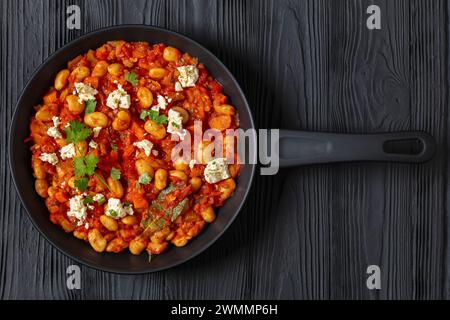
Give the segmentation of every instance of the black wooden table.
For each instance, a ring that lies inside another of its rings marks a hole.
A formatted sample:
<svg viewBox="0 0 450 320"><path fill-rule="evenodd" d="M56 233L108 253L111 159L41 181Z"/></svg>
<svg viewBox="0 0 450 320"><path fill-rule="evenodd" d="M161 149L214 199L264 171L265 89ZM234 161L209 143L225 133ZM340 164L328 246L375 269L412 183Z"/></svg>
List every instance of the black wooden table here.
<svg viewBox="0 0 450 320"><path fill-rule="evenodd" d="M75 299L97 298L168 299L214 299L277 298L298 299L372 299L399 298L425 299L449 297L448 184L448 131L449 5L446 1L407 0L211 1L202 0L168 1L97 1L1 0L0 152L1 213L0 218L0 297L6 299L26 298ZM66 286L66 268L75 262L55 250L38 232L27 218L13 187L7 161L6 144L11 116L19 94L32 73L46 57L66 43L89 31L106 26L128 23L139 23L159 26L180 32L198 41L218 56L236 76L249 100L258 127L332 131L354 133L420 130L431 132L438 141L438 153L432 162L424 165L365 163L321 165L281 170L276 176L258 176L244 209L224 236L203 254L181 266L159 273L137 276L114 275L82 266L81 290L69 290ZM81 30L67 30L66 25L66 7L75 3L81 7ZM366 7L376 3L381 9L381 30L368 30ZM379 265L381 270L381 290L369 290L366 285L368 265Z"/></svg>

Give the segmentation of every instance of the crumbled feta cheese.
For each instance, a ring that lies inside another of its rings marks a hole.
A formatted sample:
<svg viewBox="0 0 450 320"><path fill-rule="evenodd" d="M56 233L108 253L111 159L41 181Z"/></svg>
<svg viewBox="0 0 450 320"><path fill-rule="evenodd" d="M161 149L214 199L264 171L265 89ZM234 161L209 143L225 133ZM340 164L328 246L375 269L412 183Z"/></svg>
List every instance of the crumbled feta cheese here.
<svg viewBox="0 0 450 320"><path fill-rule="evenodd" d="M104 195L100 193L96 193L98 194L94 195L93 200L97 202L102 202L100 201L104 200Z"/></svg>
<svg viewBox="0 0 450 320"><path fill-rule="evenodd" d="M52 119L53 123L53 127L48 128L47 133L47 135L55 139L62 138L62 136L58 128L59 123L60 121L59 117L55 116L53 116Z"/></svg>
<svg viewBox="0 0 450 320"><path fill-rule="evenodd" d="M124 204L123 207L123 209L126 215L132 215L134 214L133 207L132 209L131 204L127 205Z"/></svg>
<svg viewBox="0 0 450 320"><path fill-rule="evenodd" d="M228 170L228 166L226 162L226 159L222 158L216 158L218 159L213 159L208 162L204 171L205 180L209 183L216 183L222 180L227 179L231 176Z"/></svg>
<svg viewBox="0 0 450 320"><path fill-rule="evenodd" d="M84 225L85 229L89 229L89 223L85 223L85 227Z"/></svg>
<svg viewBox="0 0 450 320"><path fill-rule="evenodd" d="M158 156L158 154L159 154L157 150L153 149L152 152L153 156Z"/></svg>
<svg viewBox="0 0 450 320"><path fill-rule="evenodd" d="M130 95L123 89L122 85L118 84L118 88L110 93L108 96L106 105L112 109L122 108L127 109L131 108L130 107L131 102Z"/></svg>
<svg viewBox="0 0 450 320"><path fill-rule="evenodd" d="M64 160L75 157L76 154L75 145L72 143L69 144L61 148L60 151L61 158Z"/></svg>
<svg viewBox="0 0 450 320"><path fill-rule="evenodd" d="M90 100L95 100L95 96L98 92L98 91L89 85L80 82L76 82L75 85L76 92L79 98L79 102Z"/></svg>
<svg viewBox="0 0 450 320"><path fill-rule="evenodd" d="M178 80L180 83L182 87L191 87L195 86L196 81L198 80L199 74L197 67L192 65L187 65L189 66L182 66L177 68L179 72Z"/></svg>
<svg viewBox="0 0 450 320"><path fill-rule="evenodd" d="M94 137L98 137L99 134L102 128L103 127L95 127L91 130L93 130Z"/></svg>
<svg viewBox="0 0 450 320"><path fill-rule="evenodd" d="M189 168L192 169L197 162L195 159L191 159L193 160L190 160L189 164Z"/></svg>
<svg viewBox="0 0 450 320"><path fill-rule="evenodd" d="M167 132L178 135L182 141L183 140L184 140L185 135L188 134L186 130L182 128L182 121L183 119L180 113L172 109L170 109L168 113L168 121Z"/></svg>
<svg viewBox="0 0 450 320"><path fill-rule="evenodd" d="M88 203L87 208L90 210L94 210L95 208L93 205L89 204Z"/></svg>
<svg viewBox="0 0 450 320"><path fill-rule="evenodd" d="M105 207L105 213L106 215L116 219L122 218L126 216L127 215L133 215L133 210L130 205L125 205L120 202L120 199L113 198L109 198L108 201L107 205Z"/></svg>
<svg viewBox="0 0 450 320"><path fill-rule="evenodd" d="M62 138L62 136L59 130L57 129L59 128L53 127L49 127L47 131L47 135L53 138L57 139Z"/></svg>
<svg viewBox="0 0 450 320"><path fill-rule="evenodd" d="M58 158L56 154L54 153L42 153L39 158L41 160L45 162L47 162L53 165L56 165L58 162Z"/></svg>
<svg viewBox="0 0 450 320"><path fill-rule="evenodd" d="M157 111L159 111L161 109L166 109L168 103L170 103L171 99L167 99L163 96L159 95L157 97L157 105L154 106L150 109Z"/></svg>
<svg viewBox="0 0 450 320"><path fill-rule="evenodd" d="M87 216L87 209L85 205L83 203L83 195L77 195L73 197L69 200L70 209L67 213L67 216L76 218L78 220L77 225L80 226L86 218Z"/></svg>
<svg viewBox="0 0 450 320"><path fill-rule="evenodd" d="M55 116L53 116L52 118L53 126L57 128L58 128L60 121L59 117Z"/></svg>
<svg viewBox="0 0 450 320"><path fill-rule="evenodd" d="M107 205L105 207L105 213L106 215L114 218L118 218L120 217L120 213L122 213L123 208L122 204L119 199L113 198L109 198L108 201Z"/></svg>
<svg viewBox="0 0 450 320"><path fill-rule="evenodd" d="M151 151L153 146L153 143L148 140L144 139L138 142L133 143L133 145L140 149L144 150L144 152L146 156L150 156Z"/></svg>
<svg viewBox="0 0 450 320"><path fill-rule="evenodd" d="M182 121L183 119L180 113L172 109L171 108L168 112L168 123L167 132L172 133L174 133L182 128Z"/></svg>
<svg viewBox="0 0 450 320"><path fill-rule="evenodd" d="M94 140L91 140L89 143L89 147L94 148L92 149L97 149L98 145Z"/></svg>
<svg viewBox="0 0 450 320"><path fill-rule="evenodd" d="M183 91L183 89L181 84L178 80L175 84L175 91L178 92Z"/></svg>

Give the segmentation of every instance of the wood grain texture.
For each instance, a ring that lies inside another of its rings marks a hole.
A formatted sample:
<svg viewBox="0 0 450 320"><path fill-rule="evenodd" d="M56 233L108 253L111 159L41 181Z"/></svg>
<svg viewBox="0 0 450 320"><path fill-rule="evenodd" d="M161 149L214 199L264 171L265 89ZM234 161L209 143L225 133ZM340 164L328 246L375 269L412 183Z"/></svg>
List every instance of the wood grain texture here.
<svg viewBox="0 0 450 320"><path fill-rule="evenodd" d="M0 298L101 299L268 299L433 299L450 298L449 273L447 152L449 135L448 128L449 7L447 2L418 0L376 1L382 11L382 30L366 29L366 8L374 1L362 0L277 0L258 1L154 0L119 1L113 0L79 1L31 0L1 0L0 153L0 233ZM114 275L82 266L82 290L66 290L66 268L74 262L50 246L32 226L19 202L9 172L6 150L7 131L18 95L33 72L48 55L82 34L101 27L127 23L139 23L159 26L183 33L204 45L221 59L239 81L250 103L258 127L341 132L373 132L423 130L431 132L438 140L439 152L433 161L424 165L360 163L324 165L281 170L276 176L257 177L245 207L229 230L206 252L181 266L159 273L137 276ZM66 7L77 3L82 9L82 30L71 31L65 27ZM371 291L366 288L366 267L372 264L380 265L382 274L381 290Z"/></svg>

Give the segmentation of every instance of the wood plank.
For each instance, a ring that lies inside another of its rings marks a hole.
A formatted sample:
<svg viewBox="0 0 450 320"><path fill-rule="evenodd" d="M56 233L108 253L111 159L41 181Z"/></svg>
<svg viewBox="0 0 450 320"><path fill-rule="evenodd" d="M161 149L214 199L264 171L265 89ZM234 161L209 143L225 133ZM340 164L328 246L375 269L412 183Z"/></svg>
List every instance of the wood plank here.
<svg viewBox="0 0 450 320"><path fill-rule="evenodd" d="M410 28L411 38L411 124L413 128L429 131L435 136L438 144L438 152L433 162L428 165L417 167L412 174L412 189L411 214L414 232L409 240L416 243L414 255L415 261L413 268L415 277L413 298L427 299L440 298L444 297L444 280L449 266L445 264L445 253L444 249L448 243L448 223L446 209L446 189L447 163L448 159L445 151L447 147L448 89L447 77L448 69L448 62L446 55L446 45L448 30L448 18L445 13L446 3L442 1L431 3L420 1L412 1L410 10L411 20Z"/></svg>

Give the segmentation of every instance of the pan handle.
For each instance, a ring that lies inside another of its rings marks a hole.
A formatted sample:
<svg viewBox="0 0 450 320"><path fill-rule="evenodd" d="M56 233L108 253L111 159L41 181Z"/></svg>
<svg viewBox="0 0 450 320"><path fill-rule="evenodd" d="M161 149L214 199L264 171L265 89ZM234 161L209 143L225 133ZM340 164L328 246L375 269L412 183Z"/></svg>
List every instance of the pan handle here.
<svg viewBox="0 0 450 320"><path fill-rule="evenodd" d="M390 161L397 162L418 163L425 162L431 159L435 153L436 145L435 139L429 134L425 132L410 132L388 133L364 134L350 134L280 130L278 143L279 157L279 163L280 167L286 167L302 165L337 162L352 161Z"/></svg>

